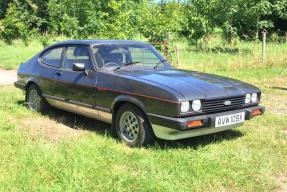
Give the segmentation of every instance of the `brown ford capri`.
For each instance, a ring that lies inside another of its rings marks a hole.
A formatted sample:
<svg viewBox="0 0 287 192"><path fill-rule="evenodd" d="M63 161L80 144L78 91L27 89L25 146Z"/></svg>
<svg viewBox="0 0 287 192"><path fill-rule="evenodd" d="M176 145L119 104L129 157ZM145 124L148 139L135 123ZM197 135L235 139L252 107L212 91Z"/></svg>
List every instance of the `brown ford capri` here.
<svg viewBox="0 0 287 192"><path fill-rule="evenodd" d="M237 80L220 76L192 71L186 71L173 68L152 45L143 42L122 40L73 40L55 44L47 48L20 66L18 70L18 79L15 83L16 87L24 90L29 109L36 112L48 111L50 106L65 110L109 123L114 134L121 140L131 147L148 145L152 143L156 137L168 140L175 140L219 132L243 125L244 121L264 113L264 107L259 105L261 92L258 88L250 84Z"/></svg>

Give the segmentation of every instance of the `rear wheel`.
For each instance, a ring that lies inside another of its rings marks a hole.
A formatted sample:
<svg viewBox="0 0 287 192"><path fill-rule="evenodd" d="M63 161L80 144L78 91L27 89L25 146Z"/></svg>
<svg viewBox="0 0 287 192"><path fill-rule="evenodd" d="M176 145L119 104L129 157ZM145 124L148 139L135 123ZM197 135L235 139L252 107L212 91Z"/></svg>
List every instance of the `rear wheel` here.
<svg viewBox="0 0 287 192"><path fill-rule="evenodd" d="M154 142L154 134L148 120L145 116L142 111L141 111L136 107L132 105L128 104L122 106L119 110L116 115L116 119L115 123L117 136L118 136L121 141L125 142L128 146L133 147L145 146Z"/></svg>
<svg viewBox="0 0 287 192"><path fill-rule="evenodd" d="M49 106L45 99L42 97L41 92L37 86L33 84L28 88L26 95L26 101L28 105L27 105L30 110L34 112L43 112L48 109Z"/></svg>

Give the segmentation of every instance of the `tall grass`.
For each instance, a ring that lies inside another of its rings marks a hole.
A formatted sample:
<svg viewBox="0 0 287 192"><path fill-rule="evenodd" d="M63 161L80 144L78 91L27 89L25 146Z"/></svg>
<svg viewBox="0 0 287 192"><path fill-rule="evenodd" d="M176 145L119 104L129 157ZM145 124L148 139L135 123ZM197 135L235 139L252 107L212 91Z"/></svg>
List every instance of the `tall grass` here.
<svg viewBox="0 0 287 192"><path fill-rule="evenodd" d="M238 71L248 69L264 68L273 67L287 67L287 43L282 43L280 44L271 42L267 43L267 59L265 63L262 63L261 44L260 42L245 42L239 41L236 46L230 47L226 47L222 46L216 42L210 42L208 46L204 49L202 51L198 51L190 47L187 42L181 42L172 44L177 45L179 49L179 68L189 69L206 72L211 72ZM173 64L176 65L176 53L172 52L172 58Z"/></svg>
<svg viewBox="0 0 287 192"><path fill-rule="evenodd" d="M173 42L170 47L172 51L174 46L178 45L180 52L180 61L179 68L189 69L206 72L210 72L239 71L243 69L248 69L272 67L287 67L287 43L281 43L267 42L267 62L263 65L261 61L261 45L260 41L254 41L250 42L242 41L238 41L234 46L224 46L222 40L216 36L211 38L205 48L201 51L196 51L196 49L190 46L186 41L182 40L177 42ZM16 69L20 63L25 61L30 58L41 50L48 44L67 39L66 37L52 37L48 39L50 37L42 37L31 42L29 46L25 46L21 41L14 41L12 45L7 45L0 41L0 68L11 69ZM176 57L175 53L176 52L171 52L171 58L174 65L176 64Z"/></svg>
<svg viewBox="0 0 287 192"><path fill-rule="evenodd" d="M28 46L24 45L26 44L20 40L17 40L13 41L11 45L9 45L0 40L0 68L7 69L17 69L20 63L27 61L29 59L39 52L44 49L44 45L46 46L53 43L67 39L64 37L50 37L50 39L47 39L43 37L43 38L36 39L30 42Z"/></svg>

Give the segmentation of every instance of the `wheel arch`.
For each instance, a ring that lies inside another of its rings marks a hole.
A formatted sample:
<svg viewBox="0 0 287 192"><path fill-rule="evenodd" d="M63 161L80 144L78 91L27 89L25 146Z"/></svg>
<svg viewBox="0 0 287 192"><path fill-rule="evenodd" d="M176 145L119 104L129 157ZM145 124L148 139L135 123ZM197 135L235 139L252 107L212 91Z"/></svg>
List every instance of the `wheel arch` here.
<svg viewBox="0 0 287 192"><path fill-rule="evenodd" d="M121 96L116 97L112 104L112 108L111 106L112 112L113 114L117 114L116 113L121 106L128 103L134 105L138 108L143 112L145 113L145 107L143 103L138 99L134 97L123 95L119 95Z"/></svg>
<svg viewBox="0 0 287 192"><path fill-rule="evenodd" d="M30 78L26 81L25 90L26 90L25 97L26 102L27 100L27 96L28 92L27 92L29 88L31 85L35 85L39 90L42 96L42 92L40 88L39 81L35 78Z"/></svg>
<svg viewBox="0 0 287 192"><path fill-rule="evenodd" d="M112 122L112 133L115 134L115 117L117 113L121 106L126 105L124 104L129 104L133 105L139 109L143 114L149 122L150 124L150 121L147 114L145 110L145 107L143 103L138 99L137 98L125 95L121 95L117 97L116 97L113 102L111 107L112 111L112 117L113 115Z"/></svg>
<svg viewBox="0 0 287 192"><path fill-rule="evenodd" d="M40 87L40 83L39 80L33 77L31 77L27 79L25 87L25 90L29 90L27 89L33 84L35 84L41 91Z"/></svg>

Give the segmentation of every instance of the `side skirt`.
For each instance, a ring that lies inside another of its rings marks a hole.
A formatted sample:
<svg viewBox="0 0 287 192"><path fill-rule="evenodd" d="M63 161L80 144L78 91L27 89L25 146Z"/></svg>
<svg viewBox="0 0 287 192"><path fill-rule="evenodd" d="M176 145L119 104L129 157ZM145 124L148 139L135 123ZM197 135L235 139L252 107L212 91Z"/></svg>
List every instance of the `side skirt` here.
<svg viewBox="0 0 287 192"><path fill-rule="evenodd" d="M78 104L74 104L77 102L71 102L60 99L57 99L51 96L43 95L49 104L54 107L57 108L64 110L81 115L91 118L99 120L105 122L109 124L112 124L112 114L107 112L101 111L96 108L97 109L90 107L82 106Z"/></svg>

